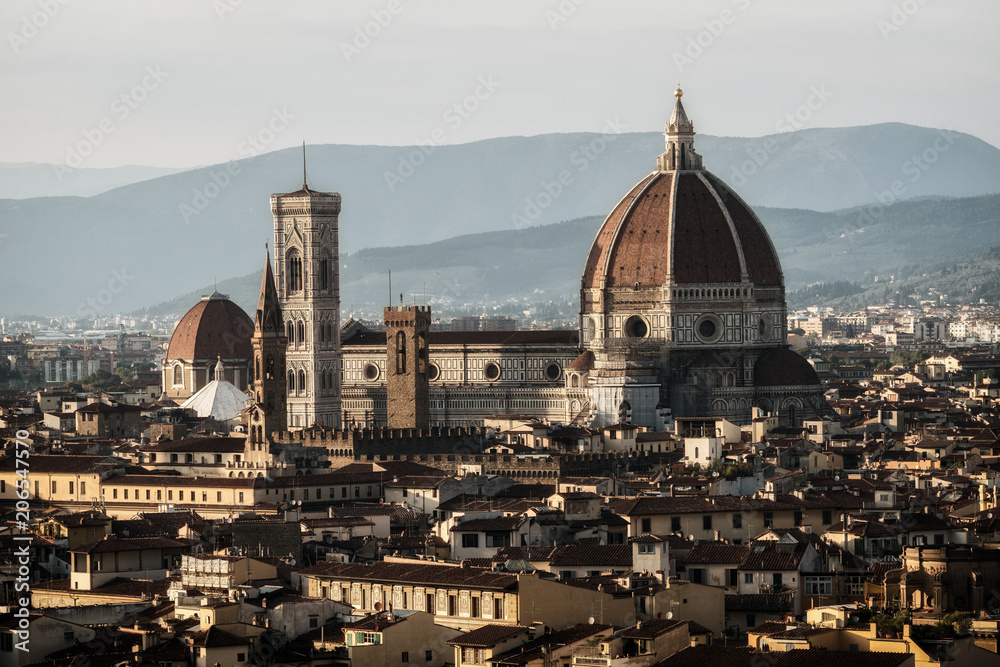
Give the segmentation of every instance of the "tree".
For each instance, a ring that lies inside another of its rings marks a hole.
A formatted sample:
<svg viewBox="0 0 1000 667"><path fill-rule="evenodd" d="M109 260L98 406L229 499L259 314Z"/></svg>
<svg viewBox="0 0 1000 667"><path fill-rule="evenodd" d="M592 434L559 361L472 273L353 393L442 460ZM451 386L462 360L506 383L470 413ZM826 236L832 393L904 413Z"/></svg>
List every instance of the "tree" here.
<svg viewBox="0 0 1000 667"><path fill-rule="evenodd" d="M833 366L841 365L841 360L836 354L831 354L827 357L827 361Z"/></svg>
<svg viewBox="0 0 1000 667"><path fill-rule="evenodd" d="M130 367L124 365L120 365L116 368L115 373L122 383L133 381L136 376L135 371Z"/></svg>

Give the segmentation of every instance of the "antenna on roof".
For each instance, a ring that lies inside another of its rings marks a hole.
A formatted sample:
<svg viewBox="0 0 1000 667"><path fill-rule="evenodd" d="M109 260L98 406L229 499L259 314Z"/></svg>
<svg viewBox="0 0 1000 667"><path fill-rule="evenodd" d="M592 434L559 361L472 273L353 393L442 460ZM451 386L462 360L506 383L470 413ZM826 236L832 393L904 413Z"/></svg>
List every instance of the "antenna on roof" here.
<svg viewBox="0 0 1000 667"><path fill-rule="evenodd" d="M388 273L389 290L388 295L388 306L391 307L392 305L392 298L391 275L391 270L389 270Z"/></svg>

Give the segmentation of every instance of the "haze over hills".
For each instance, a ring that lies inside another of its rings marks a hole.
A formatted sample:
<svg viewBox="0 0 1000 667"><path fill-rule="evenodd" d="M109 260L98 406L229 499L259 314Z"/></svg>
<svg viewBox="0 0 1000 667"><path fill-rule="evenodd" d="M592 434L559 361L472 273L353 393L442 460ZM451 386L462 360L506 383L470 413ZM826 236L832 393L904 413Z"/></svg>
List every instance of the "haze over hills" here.
<svg viewBox="0 0 1000 667"><path fill-rule="evenodd" d="M301 153L290 148L224 165L186 171L124 186L93 197L50 197L0 201L0 284L4 284L0 310L6 313L99 314L129 311L199 289L213 280L258 272L262 264L261 246L273 236L268 195L301 186ZM636 181L652 169L664 143L659 133L561 134L507 138L432 148L369 146L309 146L309 184L316 189L339 191L344 197L341 225L345 308L365 292L350 293L352 263L374 265L384 275L388 257L366 259L360 248L433 243L461 235L506 231L605 214ZM804 243L828 238L831 224L849 241L875 238L888 244L860 254L868 260L905 262L896 255L900 238L906 238L912 253L937 253L936 239L921 236L943 221L928 213L915 234L908 221L886 214L884 236L873 235L863 214L834 215L825 211L874 203L881 192L884 199L976 195L1000 191L1000 150L972 136L898 124L886 124L855 128L815 129L750 139L697 136L707 166L756 207L782 255L787 279L803 283L836 280L845 264ZM464 249L437 247L432 267L466 267L441 279L470 285L492 283L483 276L519 265L511 250L487 244L517 243L501 237L474 240ZM516 252L543 249L548 263L558 256L574 269L566 279L537 275L541 260L531 265L532 286L553 291L562 283L575 295L581 261L599 221L570 238L557 236ZM986 224L992 214L971 205L962 209L978 220L954 220L959 225ZM761 206L783 206L784 212L766 212ZM943 234L952 245L962 239Z"/></svg>
<svg viewBox="0 0 1000 667"><path fill-rule="evenodd" d="M0 163L0 198L21 199L58 196L76 196L89 197L125 185L185 171L190 168L176 168L133 165L110 168L69 168L63 165L43 163Z"/></svg>
<svg viewBox="0 0 1000 667"><path fill-rule="evenodd" d="M995 273L995 255L981 256L982 247L1000 243L1000 194L977 197L900 202L886 208L856 209L830 213L792 209L757 208L757 212L778 249L789 293L801 289L800 298L809 294L804 285L825 281L854 281L850 294L868 292L859 285L874 285L866 298L895 298L898 286L886 293L889 281L915 272L917 267L947 260L948 264L933 270L952 274L941 289L957 297L980 298L1000 289ZM551 225L468 235L422 245L367 249L342 256L342 307L345 317L353 311L377 312L388 301L387 268L393 271L393 302L402 291L408 304L413 298L422 303L424 291L435 312L446 316L465 303L501 304L513 302L577 301L582 268L603 216L592 216ZM256 306L261 276L260 272L220 283L218 287L249 312ZM149 309L153 315L181 314L213 287L209 285Z"/></svg>

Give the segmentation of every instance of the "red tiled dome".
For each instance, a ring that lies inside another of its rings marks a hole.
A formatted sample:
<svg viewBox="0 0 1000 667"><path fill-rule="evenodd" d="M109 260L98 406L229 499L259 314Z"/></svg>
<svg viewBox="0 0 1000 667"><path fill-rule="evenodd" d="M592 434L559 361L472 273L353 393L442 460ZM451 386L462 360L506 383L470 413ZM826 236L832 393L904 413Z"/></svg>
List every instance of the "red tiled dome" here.
<svg viewBox="0 0 1000 667"><path fill-rule="evenodd" d="M780 286L783 281L777 254L762 224L750 208L726 185L710 172L699 170L655 172L638 183L608 216L595 238L583 276L583 288L597 288L604 287L654 287L664 285L671 273L675 284L740 283L744 271L752 284Z"/></svg>
<svg viewBox="0 0 1000 667"><path fill-rule="evenodd" d="M775 348L759 359L755 366L754 373L754 385L758 387L789 386L805 386L820 385L820 381L813 367L800 355L786 348Z"/></svg>
<svg viewBox="0 0 1000 667"><path fill-rule="evenodd" d="M213 291L211 295L204 297L181 318L172 334L166 358L190 360L201 359L249 359L252 355L251 338L254 328L252 320L240 307L223 295Z"/></svg>

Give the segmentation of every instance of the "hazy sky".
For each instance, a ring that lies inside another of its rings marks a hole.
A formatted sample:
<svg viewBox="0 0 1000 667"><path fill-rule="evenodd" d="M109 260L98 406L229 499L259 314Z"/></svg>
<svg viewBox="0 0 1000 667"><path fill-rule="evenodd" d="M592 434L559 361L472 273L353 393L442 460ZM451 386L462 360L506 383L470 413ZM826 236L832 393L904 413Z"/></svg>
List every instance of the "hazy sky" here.
<svg viewBox="0 0 1000 667"><path fill-rule="evenodd" d="M95 168L133 164L180 166L211 164L301 143L410 144L419 142L458 143L499 136L602 130L611 119L630 131L662 130L678 79L685 91L685 104L700 133L757 136L798 127L850 126L892 121L964 131L999 146L1000 3L995 0L705 0L682 2L666 0L399 0L367 2L228 0L107 1L103 0L2 0L0 12L5 37L0 49L2 83L0 162L56 162Z"/></svg>

